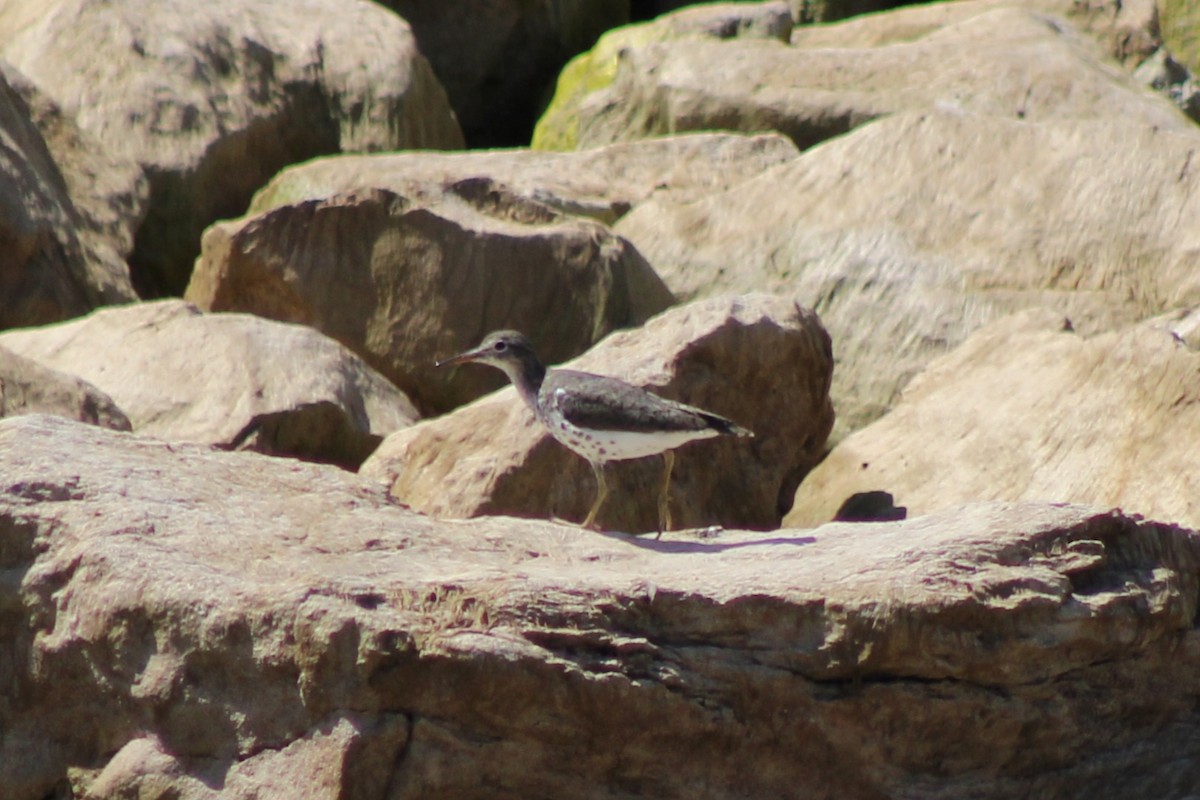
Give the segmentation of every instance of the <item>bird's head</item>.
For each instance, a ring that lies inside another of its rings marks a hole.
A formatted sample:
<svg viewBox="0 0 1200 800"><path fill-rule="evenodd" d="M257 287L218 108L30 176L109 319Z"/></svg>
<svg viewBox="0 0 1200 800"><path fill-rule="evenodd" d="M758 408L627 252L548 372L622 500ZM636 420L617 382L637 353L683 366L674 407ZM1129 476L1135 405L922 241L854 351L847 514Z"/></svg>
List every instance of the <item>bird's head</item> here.
<svg viewBox="0 0 1200 800"><path fill-rule="evenodd" d="M473 362L482 363L508 371L505 365L515 365L537 360L532 345L524 335L517 331L496 331L488 335L479 346L437 362L437 366L447 366Z"/></svg>

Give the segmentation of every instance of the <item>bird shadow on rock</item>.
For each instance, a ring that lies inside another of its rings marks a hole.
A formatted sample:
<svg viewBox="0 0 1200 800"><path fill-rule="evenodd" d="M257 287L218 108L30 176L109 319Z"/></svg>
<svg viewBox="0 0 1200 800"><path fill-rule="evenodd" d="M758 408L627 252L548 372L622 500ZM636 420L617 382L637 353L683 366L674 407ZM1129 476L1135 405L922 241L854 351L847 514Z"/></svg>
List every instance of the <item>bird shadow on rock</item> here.
<svg viewBox="0 0 1200 800"><path fill-rule="evenodd" d="M702 538L684 540L656 539L644 534L630 534L618 532L601 532L600 535L621 540L639 547L666 553L717 553L739 548L775 545L792 545L799 546L811 544L817 541L814 536L772 536L768 538L730 542L706 541ZM716 538L721 533L709 533L714 529L698 529L701 537ZM668 531L663 536L684 533L691 533L691 531Z"/></svg>

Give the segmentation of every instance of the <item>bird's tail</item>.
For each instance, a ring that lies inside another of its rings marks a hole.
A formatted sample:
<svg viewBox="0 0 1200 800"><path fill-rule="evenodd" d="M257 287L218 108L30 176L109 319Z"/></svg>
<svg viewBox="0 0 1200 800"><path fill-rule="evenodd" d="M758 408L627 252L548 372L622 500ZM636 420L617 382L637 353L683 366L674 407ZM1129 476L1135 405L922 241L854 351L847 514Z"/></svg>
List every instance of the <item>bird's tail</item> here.
<svg viewBox="0 0 1200 800"><path fill-rule="evenodd" d="M728 419L718 415L703 411L702 416L711 428L718 431L722 434L743 437L753 437L754 433L750 430L740 426Z"/></svg>

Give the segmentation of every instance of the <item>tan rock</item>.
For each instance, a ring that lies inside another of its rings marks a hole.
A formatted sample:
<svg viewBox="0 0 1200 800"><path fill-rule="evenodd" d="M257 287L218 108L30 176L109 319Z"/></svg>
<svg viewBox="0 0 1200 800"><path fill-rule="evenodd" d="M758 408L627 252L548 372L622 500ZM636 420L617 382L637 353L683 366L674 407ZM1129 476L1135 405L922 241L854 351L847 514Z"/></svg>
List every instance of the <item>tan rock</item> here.
<svg viewBox="0 0 1200 800"><path fill-rule="evenodd" d="M413 422L418 415L408 398L346 348L310 329L264 320L245 314L204 314L186 302L171 300L101 310L79 320L44 328L13 331L0 336L0 345L46 365L80 377L107 392L128 414L134 431L172 441L205 443L334 463L354 470L386 435Z"/></svg>
<svg viewBox="0 0 1200 800"><path fill-rule="evenodd" d="M1112 0L959 0L953 2L936 2L887 8L861 8L826 19L826 24L798 25L792 31L791 42L794 46L808 48L862 48L916 40L939 29L962 22L986 12L998 9L1022 9L1047 18L1061 18L1102 45L1101 51L1120 56L1116 35L1119 30L1131 31L1137 25L1145 26L1147 34L1150 26L1143 12L1144 0L1123 0L1119 3ZM796 4L807 0L790 0L795 14ZM863 0L850 0L850 4L861 4Z"/></svg>
<svg viewBox="0 0 1200 800"><path fill-rule="evenodd" d="M118 430L131 430L130 420L108 395L75 376L43 366L0 345L0 418L25 414L51 414Z"/></svg>
<svg viewBox="0 0 1200 800"><path fill-rule="evenodd" d="M775 528L799 480L821 458L834 417L828 394L832 366L828 336L816 316L788 299L759 295L708 300L668 311L636 330L614 334L566 367L618 377L667 397L718 413L753 431L755 438L694 443L678 451L671 487L671 507L677 527L713 525ZM455 517L502 514L582 520L595 498L596 484L589 463L552 440L511 388L467 407L388 437L360 470L387 483L394 498L425 513ZM607 471L610 495L596 520L604 529L634 532L655 530L658 523L657 499L664 469L661 458L647 458L611 465Z"/></svg>
<svg viewBox="0 0 1200 800"><path fill-rule="evenodd" d="M724 189L798 155L799 151L787 138L777 134L748 135L724 133L701 133L616 144L589 150L558 153L524 149L474 151L447 153L423 152L328 156L284 169L256 194L248 213L255 214L305 200L324 199L339 192L376 188L430 200L443 197L464 181L483 177L523 199L539 202L562 212L590 217L609 225L637 204L651 197L668 197L683 203Z"/></svg>
<svg viewBox="0 0 1200 800"><path fill-rule="evenodd" d="M639 324L674 301L669 291L636 250L598 223L560 214L542 204L523 199L485 178L459 181L431 200L375 188L299 202L209 228L186 298L205 309L246 311L265 317L311 325L353 349L409 395L424 412L444 411L499 387L502 375L436 370L434 360L476 344L490 329L515 327L546 344L546 359L559 360L576 354L613 329Z"/></svg>
<svg viewBox="0 0 1200 800"><path fill-rule="evenodd" d="M911 41L856 48L804 48L758 39L667 41L624 50L612 85L588 95L579 106L579 144L586 146L700 129L775 130L787 135L804 149L882 116L904 111L950 108L1003 118L1038 121L1070 118L1135 120L1167 130L1184 130L1192 124L1163 97L1148 90L1101 57L1093 43L1065 23L1024 9L998 8L954 22Z"/></svg>
<svg viewBox="0 0 1200 800"><path fill-rule="evenodd" d="M214 220L241 213L253 192L284 165L329 152L410 147L458 147L463 142L444 93L418 49L407 23L374 3L360 1L307 0L301 13L291 6L240 0L193 3L175 0L15 0L0 7L0 55L14 64L114 155L140 163L150 182L150 211L138 229L132 262L138 288L153 295L183 292L204 228Z"/></svg>
<svg viewBox="0 0 1200 800"><path fill-rule="evenodd" d="M810 525L827 518L850 495L869 490L887 490L914 515L983 500L1065 501L1110 506L1190 526L1200 526L1200 354L1159 320L1088 338L1063 329L1063 318L1048 312L1028 312L998 321L972 336L960 348L933 363L907 387L893 412L844 440L806 479L785 522L789 525Z"/></svg>
<svg viewBox="0 0 1200 800"><path fill-rule="evenodd" d="M1200 239L1195 228L1177 222L1200 217L1200 172L1191 165L1200 137L1152 129L1131 121L1028 123L967 114L933 113L895 116L867 126L724 192L686 205L650 200L620 220L614 229L637 246L679 298L767 289L798 298L818 312L832 337L837 361L833 396L840 420L835 439L875 419L892 405L901 388L934 357L947 352L988 321L1020 308L1046 306L1071 319L1082 333L1106 330L1174 308L1200 304L1200 281L1194 265Z"/></svg>
<svg viewBox="0 0 1200 800"><path fill-rule="evenodd" d="M60 169L55 156L64 155L73 134L70 123L57 117L47 101L15 71L8 67L0 68L0 134L6 143L0 150L0 241L3 245L3 266L0 270L0 329L49 323L82 314L99 305L136 299L127 267L115 243L96 230L103 226L101 203L89 203L81 185L87 182L88 169L75 160L75 169ZM102 168L102 156L89 161L98 167L91 185L102 185L115 174ZM44 133L53 137L54 147L50 146ZM103 189L88 190L100 195Z"/></svg>
<svg viewBox="0 0 1200 800"><path fill-rule="evenodd" d="M738 3L707 3L666 14L650 22L624 26L608 32L597 41L592 49L573 58L560 73L551 101L534 129L531 146L540 150L573 150L580 146L580 107L589 95L609 86L616 75L619 62L628 48L654 42L711 38L763 38L786 42L792 30L791 14L782 2Z"/></svg>
<svg viewBox="0 0 1200 800"><path fill-rule="evenodd" d="M1200 781L1192 698L1200 692L1200 647L1194 625L1200 582L1200 544L1195 533L1080 506L1017 504L969 506L902 522L646 541L509 518L440 523L395 506L378 489L336 469L155 441L48 418L0 420L0 610L0 676L8 690L0 709L0 781L9 800L37 800L68 788L75 797L171 796L186 800L227 796L335 798L653 797L716 800L737 797L976 797L1185 798Z"/></svg>

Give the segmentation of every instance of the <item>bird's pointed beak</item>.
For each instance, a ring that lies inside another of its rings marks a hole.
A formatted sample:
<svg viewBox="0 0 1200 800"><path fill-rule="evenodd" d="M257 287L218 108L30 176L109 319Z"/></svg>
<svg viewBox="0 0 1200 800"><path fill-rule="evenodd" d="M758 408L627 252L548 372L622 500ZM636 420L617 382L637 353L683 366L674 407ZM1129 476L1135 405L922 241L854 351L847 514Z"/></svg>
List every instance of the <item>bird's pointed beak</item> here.
<svg viewBox="0 0 1200 800"><path fill-rule="evenodd" d="M481 349L475 348L440 360L435 361L435 366L440 367L451 366L471 362L477 360L481 355Z"/></svg>

